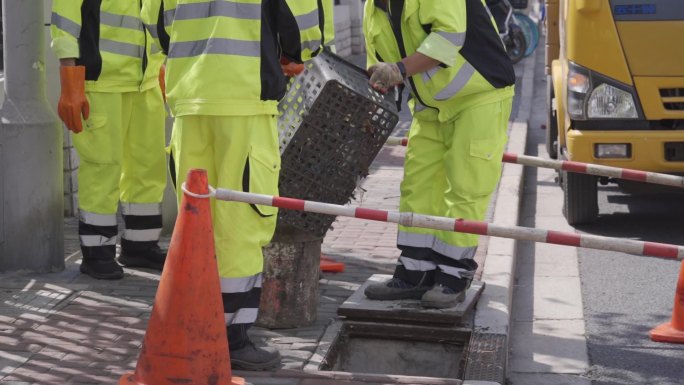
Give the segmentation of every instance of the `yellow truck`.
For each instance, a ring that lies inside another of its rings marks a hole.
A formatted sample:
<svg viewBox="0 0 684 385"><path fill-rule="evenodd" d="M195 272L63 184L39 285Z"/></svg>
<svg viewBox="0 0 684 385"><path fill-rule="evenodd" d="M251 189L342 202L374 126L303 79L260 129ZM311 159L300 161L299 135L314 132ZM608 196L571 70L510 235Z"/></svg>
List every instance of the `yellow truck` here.
<svg viewBox="0 0 684 385"><path fill-rule="evenodd" d="M549 155L553 158L671 174L684 174L684 43L684 0L546 0L546 58L548 115L546 144ZM582 174L561 172L560 179L564 194L564 215L570 225L593 222L598 216L597 183L617 182Z"/></svg>

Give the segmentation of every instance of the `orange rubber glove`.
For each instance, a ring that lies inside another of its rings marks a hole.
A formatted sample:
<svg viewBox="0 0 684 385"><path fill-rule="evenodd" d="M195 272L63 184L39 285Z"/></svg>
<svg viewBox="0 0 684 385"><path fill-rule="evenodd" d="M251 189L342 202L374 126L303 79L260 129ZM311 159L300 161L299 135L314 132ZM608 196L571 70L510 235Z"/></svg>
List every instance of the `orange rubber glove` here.
<svg viewBox="0 0 684 385"><path fill-rule="evenodd" d="M281 67L285 76L289 77L293 77L303 72L305 68L303 64L294 62L285 57L281 57L280 61Z"/></svg>
<svg viewBox="0 0 684 385"><path fill-rule="evenodd" d="M68 129L75 133L80 133L83 129L81 117L86 121L89 116L89 104L85 95L85 66L66 66L62 65L60 68L61 93L58 105L58 114L61 120L64 122Z"/></svg>
<svg viewBox="0 0 684 385"><path fill-rule="evenodd" d="M165 103L166 101L166 94L165 75L165 66L163 63L160 68L159 79L159 83L164 101Z"/></svg>

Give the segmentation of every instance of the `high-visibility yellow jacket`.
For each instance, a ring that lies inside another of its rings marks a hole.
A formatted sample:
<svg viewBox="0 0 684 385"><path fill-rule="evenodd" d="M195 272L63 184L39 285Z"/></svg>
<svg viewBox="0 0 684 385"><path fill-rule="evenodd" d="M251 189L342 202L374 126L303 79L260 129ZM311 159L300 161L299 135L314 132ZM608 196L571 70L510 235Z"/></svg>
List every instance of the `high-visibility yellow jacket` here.
<svg viewBox="0 0 684 385"><path fill-rule="evenodd" d="M152 53L152 39L144 28L140 17L141 5L140 0L53 0L53 11L51 20L52 50L59 59L76 58L76 64L86 66L86 90L100 92L126 92L147 90L157 85L159 70L164 58L160 52Z"/></svg>
<svg viewBox="0 0 684 385"><path fill-rule="evenodd" d="M418 51L441 62L440 66L409 78L406 83L411 88L413 108L415 116L423 119L445 121L452 120L462 109L512 97L515 73L495 26L483 0L387 0L367 0L365 5L363 26L366 39L368 67L380 61L395 62Z"/></svg>
<svg viewBox="0 0 684 385"><path fill-rule="evenodd" d="M173 115L241 115L278 114L277 103L284 96L287 82L279 63L281 55L297 62L309 60L322 49L317 0L227 0L205 1L181 0L144 0L142 18L152 31L156 29L156 37L167 56L166 73L167 101Z"/></svg>
<svg viewBox="0 0 684 385"><path fill-rule="evenodd" d="M334 0L318 0L319 14L319 23L323 26L322 31L322 39L325 47L329 47L335 53L335 40L334 17Z"/></svg>

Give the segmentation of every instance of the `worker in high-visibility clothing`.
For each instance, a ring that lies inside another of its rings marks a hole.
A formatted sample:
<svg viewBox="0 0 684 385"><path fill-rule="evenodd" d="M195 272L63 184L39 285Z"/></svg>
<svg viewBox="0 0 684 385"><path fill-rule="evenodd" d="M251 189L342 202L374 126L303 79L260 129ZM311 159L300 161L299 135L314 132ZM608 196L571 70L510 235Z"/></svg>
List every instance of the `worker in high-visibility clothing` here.
<svg viewBox="0 0 684 385"><path fill-rule="evenodd" d="M216 187L277 196L280 164L277 124L278 102L285 94L287 81L286 73L293 75L303 70L302 62L317 54L322 47L317 0L237 0L222 2L200 2L188 0L144 0L143 15L146 24L156 24L157 39L167 56L166 70L167 102L175 119L171 143L179 202L183 192L181 187L190 168L207 169L209 183ZM215 238L215 244L232 367L249 370L266 370L280 365L280 354L272 347L257 347L246 332L257 319L261 293L263 264L262 247L271 241L275 228L278 209L272 207L214 200L211 204Z"/></svg>
<svg viewBox="0 0 684 385"><path fill-rule="evenodd" d="M61 94L57 112L72 134L72 139L80 159L78 174L79 196L79 236L83 259L79 271L99 279L123 279L123 269L115 260L118 230L116 213L120 204L124 223L119 261L123 266L162 269L167 253L157 245L162 228L161 203L166 182L165 123L166 113L158 76L164 57L160 52L153 53L150 38L140 18L141 4L139 0L53 0L53 10L51 22L52 50L60 61Z"/></svg>
<svg viewBox="0 0 684 385"><path fill-rule="evenodd" d="M365 5L363 27L367 45L367 59L371 85L384 93L402 83L410 88L412 98L409 102L413 115L405 161L404 177L401 184L400 211L471 220L482 220L501 173L501 159L507 140L507 129L514 92L515 74L493 21L483 0L458 0L446 1L424 0L368 0ZM478 235L400 226L396 243L401 252L393 277L389 281L368 286L364 293L368 298L380 300L405 299L419 299L424 307L445 308L455 306L464 299L477 267L474 257L478 244Z"/></svg>

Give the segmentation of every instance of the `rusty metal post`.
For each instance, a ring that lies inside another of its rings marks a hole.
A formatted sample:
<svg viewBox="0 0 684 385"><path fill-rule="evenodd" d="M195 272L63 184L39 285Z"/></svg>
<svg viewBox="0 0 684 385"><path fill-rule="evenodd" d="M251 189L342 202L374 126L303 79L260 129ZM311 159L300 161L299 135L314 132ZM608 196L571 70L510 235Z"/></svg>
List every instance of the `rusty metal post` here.
<svg viewBox="0 0 684 385"><path fill-rule="evenodd" d="M4 82L5 98L0 110L0 214L0 272L23 270L35 272L49 272L64 270L63 207L63 176L62 129L56 116L50 109L46 98L44 8L43 1L3 0L2 5L4 64Z"/></svg>

